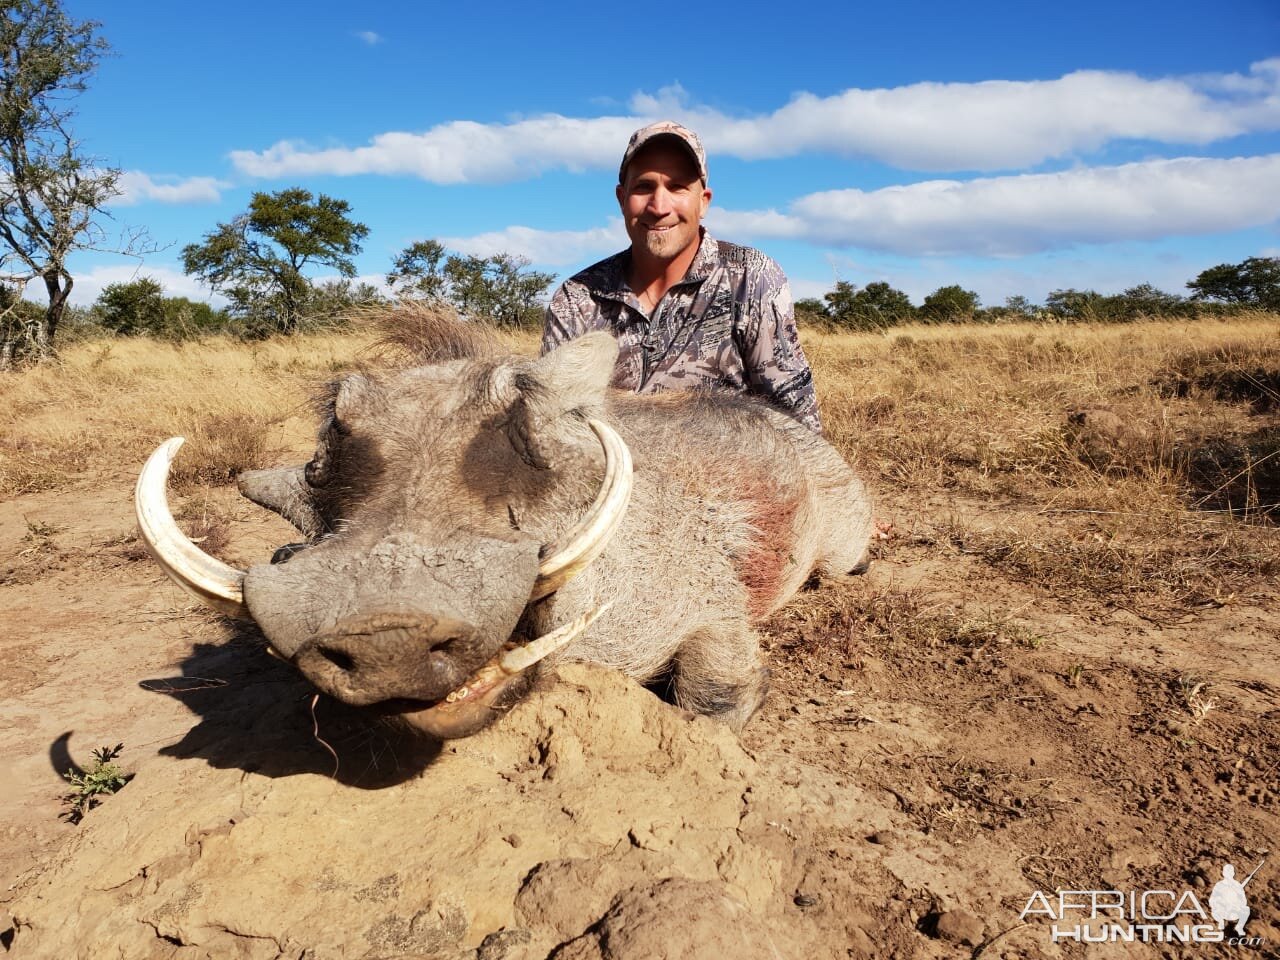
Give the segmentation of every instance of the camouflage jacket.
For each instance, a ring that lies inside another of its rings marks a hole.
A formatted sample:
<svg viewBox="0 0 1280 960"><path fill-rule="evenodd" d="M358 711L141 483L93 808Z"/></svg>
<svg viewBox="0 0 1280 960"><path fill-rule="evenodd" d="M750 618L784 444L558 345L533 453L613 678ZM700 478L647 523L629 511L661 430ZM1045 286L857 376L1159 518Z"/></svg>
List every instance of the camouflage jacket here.
<svg viewBox="0 0 1280 960"><path fill-rule="evenodd" d="M760 395L816 432L821 432L810 368L799 343L788 283L779 265L756 249L715 240L704 230L697 254L683 279L664 294L651 315L646 315L626 279L630 251L623 251L575 274L554 293L546 314L542 347L543 354L566 341L593 330L609 330L621 347L612 385L642 393L715 386Z"/></svg>

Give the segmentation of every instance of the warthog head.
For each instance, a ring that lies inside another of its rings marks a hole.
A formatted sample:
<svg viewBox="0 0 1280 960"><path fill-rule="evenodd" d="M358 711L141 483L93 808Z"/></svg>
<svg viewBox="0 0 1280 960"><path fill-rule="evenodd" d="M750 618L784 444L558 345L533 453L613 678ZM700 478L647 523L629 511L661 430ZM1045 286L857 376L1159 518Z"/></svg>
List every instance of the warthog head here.
<svg viewBox="0 0 1280 960"><path fill-rule="evenodd" d="M630 453L615 432L599 418L617 347L607 333L584 337L539 360L466 356L381 375L351 375L330 386L316 453L307 465L241 474L241 493L292 521L312 542L278 552L272 562L240 571L206 555L177 529L165 500L168 467L182 440L171 439L153 454L138 481L137 508L143 540L166 572L190 593L225 612L254 619L275 654L291 662L320 690L352 705L382 705L441 737L468 736L521 696L530 684L533 663L576 637L600 611L594 611L540 639L524 637L521 618L529 604L550 594L602 551L625 510L631 483Z"/></svg>

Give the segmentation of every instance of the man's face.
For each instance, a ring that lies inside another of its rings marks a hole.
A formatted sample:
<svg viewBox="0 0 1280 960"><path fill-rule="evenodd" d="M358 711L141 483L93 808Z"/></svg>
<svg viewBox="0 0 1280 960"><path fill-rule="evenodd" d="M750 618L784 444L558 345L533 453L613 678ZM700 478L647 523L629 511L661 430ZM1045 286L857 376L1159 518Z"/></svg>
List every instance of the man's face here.
<svg viewBox="0 0 1280 960"><path fill-rule="evenodd" d="M680 145L664 140L657 140L644 148L632 158L626 169L625 181L615 190L633 248L646 251L656 259L667 261L674 259L691 245L699 243L699 226L713 195L701 180L692 157Z"/></svg>

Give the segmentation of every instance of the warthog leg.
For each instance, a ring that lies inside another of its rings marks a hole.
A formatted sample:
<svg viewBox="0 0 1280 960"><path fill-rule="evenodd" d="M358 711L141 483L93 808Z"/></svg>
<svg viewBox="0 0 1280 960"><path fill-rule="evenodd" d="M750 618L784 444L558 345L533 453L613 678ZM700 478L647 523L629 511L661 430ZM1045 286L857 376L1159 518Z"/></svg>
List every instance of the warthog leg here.
<svg viewBox="0 0 1280 960"><path fill-rule="evenodd" d="M704 628L692 634L682 642L675 656L672 680L675 701L681 707L698 713L714 716L739 732L763 704L768 691L769 671L761 665L757 637L747 628L736 629L726 626L722 628Z"/></svg>

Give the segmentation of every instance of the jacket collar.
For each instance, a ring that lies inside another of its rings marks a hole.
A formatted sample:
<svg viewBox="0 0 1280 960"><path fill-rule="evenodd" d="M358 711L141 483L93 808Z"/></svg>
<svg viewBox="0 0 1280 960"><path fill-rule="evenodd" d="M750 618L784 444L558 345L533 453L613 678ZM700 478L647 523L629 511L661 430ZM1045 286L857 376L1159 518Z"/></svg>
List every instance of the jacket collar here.
<svg viewBox="0 0 1280 960"><path fill-rule="evenodd" d="M631 254L629 249L620 252L604 261L591 286L591 291L595 296L626 302L635 297L626 280ZM684 277L672 287L700 283L710 276L714 269L720 265L719 244L703 226L697 252Z"/></svg>

